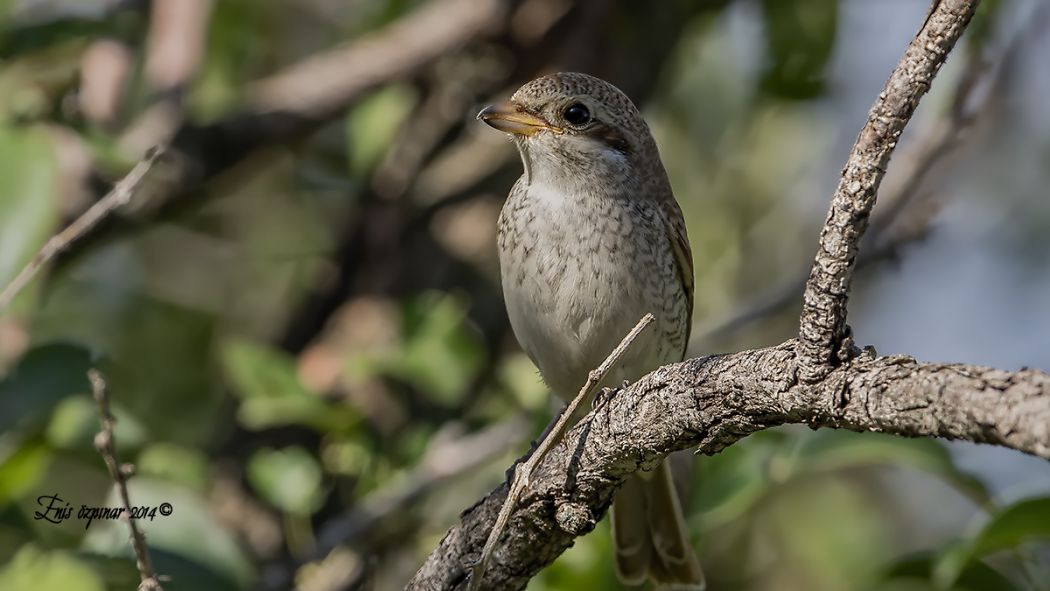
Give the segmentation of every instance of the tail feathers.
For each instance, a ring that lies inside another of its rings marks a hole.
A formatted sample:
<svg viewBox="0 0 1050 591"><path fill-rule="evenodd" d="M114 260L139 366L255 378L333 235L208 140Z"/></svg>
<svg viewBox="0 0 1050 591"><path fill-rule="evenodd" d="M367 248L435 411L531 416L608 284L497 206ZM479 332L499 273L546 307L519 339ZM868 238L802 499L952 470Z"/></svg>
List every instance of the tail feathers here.
<svg viewBox="0 0 1050 591"><path fill-rule="evenodd" d="M649 578L660 586L699 591L705 588L705 580L696 555L689 542L681 507L667 464L663 462L652 472L635 475L627 479L615 499L613 509L613 535L616 552L616 569L621 582L630 585L639 585Z"/></svg>
<svg viewBox="0 0 1050 591"><path fill-rule="evenodd" d="M641 585L647 578L654 548L649 533L648 515L644 482L637 476L631 476L626 480L615 498L612 511L612 529L616 558L615 562L618 578L624 583L630 585Z"/></svg>

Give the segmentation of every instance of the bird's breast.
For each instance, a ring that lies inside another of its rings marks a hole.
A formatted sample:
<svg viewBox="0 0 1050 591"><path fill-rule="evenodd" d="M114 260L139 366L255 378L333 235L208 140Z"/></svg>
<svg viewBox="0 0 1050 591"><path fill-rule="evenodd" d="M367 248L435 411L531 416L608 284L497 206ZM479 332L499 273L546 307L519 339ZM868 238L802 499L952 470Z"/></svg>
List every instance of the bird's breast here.
<svg viewBox="0 0 1050 591"><path fill-rule="evenodd" d="M676 263L659 212L647 201L629 196L594 192L569 193L544 184L525 185L520 180L501 212L499 244L502 281L510 321L520 343L539 368L547 384L560 396L572 396L588 375L645 313L653 312L657 323L632 349L614 380L633 379L660 365L681 358L688 319L687 299L677 274Z"/></svg>

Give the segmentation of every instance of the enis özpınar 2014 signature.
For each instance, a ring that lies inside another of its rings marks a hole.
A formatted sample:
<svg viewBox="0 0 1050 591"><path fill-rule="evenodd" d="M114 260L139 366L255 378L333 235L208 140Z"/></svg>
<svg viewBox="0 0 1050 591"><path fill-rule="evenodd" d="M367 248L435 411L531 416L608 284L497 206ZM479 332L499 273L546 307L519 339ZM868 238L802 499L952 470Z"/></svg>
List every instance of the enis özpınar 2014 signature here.
<svg viewBox="0 0 1050 591"><path fill-rule="evenodd" d="M152 521L159 515L165 517L172 515L174 508L169 502L163 502L156 506L107 507L103 506L91 506L82 503L75 512L73 505L56 494L51 495L42 495L37 498L37 503L42 509L33 513L34 520L45 520L52 523L58 524L73 518L85 521L85 529L88 529L94 520L118 520L126 515L133 519L142 519Z"/></svg>

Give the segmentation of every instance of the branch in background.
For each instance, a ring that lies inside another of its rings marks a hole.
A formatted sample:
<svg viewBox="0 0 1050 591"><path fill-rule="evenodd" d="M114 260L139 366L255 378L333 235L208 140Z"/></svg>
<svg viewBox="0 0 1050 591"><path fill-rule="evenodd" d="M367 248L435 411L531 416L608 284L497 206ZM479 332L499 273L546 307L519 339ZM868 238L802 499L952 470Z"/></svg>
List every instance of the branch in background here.
<svg viewBox="0 0 1050 591"><path fill-rule="evenodd" d="M907 169L890 178L892 185L883 187L881 199L882 206L874 215L865 243L872 246L871 250L861 249L856 266L859 271L879 262L896 259L902 248L926 238L933 217L941 206L930 192L921 190L930 183L932 173L956 153L965 137L1002 96L1024 41L1045 28L1048 10L1041 10L1028 19L1028 29L1014 37L992 65L982 51L970 52L952 94L949 107L900 160ZM709 323L700 326L695 332L690 350L704 349L698 343L707 343L733 333L796 302L805 288L808 272L801 269L797 278L773 288ZM901 219L904 211L915 211L918 206L918 214Z"/></svg>
<svg viewBox="0 0 1050 591"><path fill-rule="evenodd" d="M256 83L248 90L249 101L239 110L216 122L203 125L186 122L173 132L170 144L172 177L164 190L151 197L148 209L153 217L173 214L208 197L200 190L203 183L239 164L261 147L293 141L306 135L338 116L369 92L393 81L407 77L493 29L504 17L506 3L502 0L432 0L384 28L325 53L320 53ZM81 244L78 251L120 236L130 228L127 224L109 223L90 234ZM150 121L142 120L121 142L125 145L141 145L143 139L162 137L167 133L152 127ZM161 124L171 114L160 113ZM60 261L65 264L73 257L65 256Z"/></svg>
<svg viewBox="0 0 1050 591"><path fill-rule="evenodd" d="M249 101L240 112L215 124L199 127L187 125L176 134L173 146L190 160L186 164L187 186L192 186L230 167L260 146L288 141L301 136L341 114L365 94L383 85L406 77L495 27L504 16L504 3L499 0L432 0L381 30L324 53L313 56L251 86L247 93Z"/></svg>
<svg viewBox="0 0 1050 591"><path fill-rule="evenodd" d="M42 248L0 293L0 311L6 309L21 290L28 284L41 268L59 253L81 237L104 218L118 208L125 205L132 199L143 180L163 153L163 149L155 148L148 151L142 160L122 179L114 187L108 194L92 206L64 230L49 239Z"/></svg>
<svg viewBox="0 0 1050 591"><path fill-rule="evenodd" d="M343 112L356 97L391 80L402 78L444 54L461 46L479 34L491 29L504 17L504 3L497 0L436 0L428 3L378 33L369 35L333 50L309 58L278 74L254 84L249 93L249 109L256 112L284 112L315 119L328 119Z"/></svg>
<svg viewBox="0 0 1050 591"><path fill-rule="evenodd" d="M909 45L871 110L868 119L851 151L820 236L819 248L806 284L800 321L800 378L807 383L817 382L838 363L852 354L846 317L848 296L861 239L867 227L878 189L893 151L904 128L910 120L921 97L927 92L934 77L970 21L977 7L978 0L942 0L934 5L923 27Z"/></svg>
<svg viewBox="0 0 1050 591"><path fill-rule="evenodd" d="M888 433L911 437L939 437L997 444L1050 460L1050 374L1035 370L1010 372L969 365L920 363L909 357L861 355L830 371L820 383L807 384L794 379L800 362L795 339L775 347L696 359L659 369L619 393L582 420L538 467L511 521L509 531L485 572L484 589L518 589L601 519L623 479L640 469L650 468L672 451L694 448L707 455L715 453L757 431L787 423ZM508 490L505 483L464 513L409 583L407 589L455 589L465 584Z"/></svg>
<svg viewBox="0 0 1050 591"><path fill-rule="evenodd" d="M212 12L212 0L153 0L150 4L149 30L146 45L144 71L152 92L151 102L120 137L118 144L125 153L139 153L149 146L170 143L174 134L184 122L184 93L199 69L206 49L208 28Z"/></svg>
<svg viewBox="0 0 1050 591"><path fill-rule="evenodd" d="M96 435L94 445L103 458L121 499L123 510L127 518L133 547L136 558L136 566L140 575L139 591L163 591L158 575L154 572L149 551L143 534L138 528L132 515L132 507L127 487L127 480L134 471L132 464L120 464L117 456L114 429L116 421L110 411L106 383L100 372L93 369L88 372L88 378L92 386L93 395L99 409L102 430Z"/></svg>
<svg viewBox="0 0 1050 591"><path fill-rule="evenodd" d="M152 0L146 56L145 73L154 91L164 92L177 91L183 88L196 73L203 59L209 22L212 9L212 0Z"/></svg>
<svg viewBox="0 0 1050 591"><path fill-rule="evenodd" d="M450 480L469 472L507 452L526 437L530 422L519 416L488 427L478 432L463 435L442 437L442 431L435 435L419 463L407 476L371 493L351 510L322 524L319 528L316 547L311 553L311 560L322 562L344 545L354 545L366 538L388 519L408 511L418 501ZM302 561L294 561L288 564L269 564L264 579L257 587L258 591L281 590L291 588ZM311 574L303 584L308 585Z"/></svg>
<svg viewBox="0 0 1050 591"><path fill-rule="evenodd" d="M133 56L126 45L112 38L101 38L91 43L81 56L79 88L77 95L78 111L89 121L98 125L109 125L115 121L119 113L128 76L133 66Z"/></svg>

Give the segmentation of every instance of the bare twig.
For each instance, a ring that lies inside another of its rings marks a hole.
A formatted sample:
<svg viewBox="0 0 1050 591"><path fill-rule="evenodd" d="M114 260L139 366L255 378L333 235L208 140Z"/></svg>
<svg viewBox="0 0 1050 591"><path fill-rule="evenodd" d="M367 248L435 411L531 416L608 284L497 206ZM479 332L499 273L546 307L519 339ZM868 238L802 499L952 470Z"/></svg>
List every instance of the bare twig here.
<svg viewBox="0 0 1050 591"><path fill-rule="evenodd" d="M312 120L329 118L345 109L355 98L385 82L398 79L467 42L479 34L492 29L504 16L506 4L498 0L434 0L422 6L385 29L327 52L309 58L271 77L256 83L251 91L250 109L255 112L284 112Z"/></svg>
<svg viewBox="0 0 1050 591"><path fill-rule="evenodd" d="M591 371L586 382L581 388L578 394L562 411L558 419L547 435L526 462L518 465L513 481L502 507L489 534L479 559L472 569L472 576L469 588L473 591L480 589L486 566L504 530L522 492L528 487L532 473L553 446L561 440L569 421L583 402L589 398L591 394L649 324L655 319L651 313L645 315L623 339L597 369Z"/></svg>
<svg viewBox="0 0 1050 591"><path fill-rule="evenodd" d="M941 0L932 10L922 28L910 44L869 113L869 117L850 153L820 236L820 245L806 285L800 322L800 379L810 383L819 381L836 365L853 354L846 318L847 301L860 243L868 224L878 188L898 140L919 102L975 12L979 0Z"/></svg>
<svg viewBox="0 0 1050 591"><path fill-rule="evenodd" d="M127 480L134 468L129 464L121 465L117 456L114 429L116 421L110 411L106 382L99 371L90 369L88 375L100 414L102 429L96 436L94 442L96 448L103 457L111 478L116 486L127 518L133 547L136 557L136 565L140 575L139 591L162 591L159 576L154 572L148 547L145 538L132 517L132 507L127 487Z"/></svg>
<svg viewBox="0 0 1050 591"><path fill-rule="evenodd" d="M52 258L82 236L100 221L118 208L128 203L134 195L140 184L163 152L161 148L153 148L147 152L143 159L122 179L114 187L107 195L93 205L65 229L49 239L41 249L0 293L0 311L6 309L15 297Z"/></svg>

